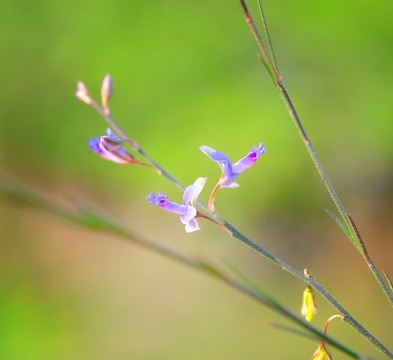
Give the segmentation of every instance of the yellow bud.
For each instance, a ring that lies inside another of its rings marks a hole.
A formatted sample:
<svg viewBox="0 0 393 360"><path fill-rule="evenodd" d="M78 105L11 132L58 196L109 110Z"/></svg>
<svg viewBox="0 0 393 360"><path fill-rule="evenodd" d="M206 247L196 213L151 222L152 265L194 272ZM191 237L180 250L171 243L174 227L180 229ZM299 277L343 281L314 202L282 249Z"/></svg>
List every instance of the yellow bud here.
<svg viewBox="0 0 393 360"><path fill-rule="evenodd" d="M325 346L322 342L312 356L311 360L332 360L332 357L329 351Z"/></svg>
<svg viewBox="0 0 393 360"><path fill-rule="evenodd" d="M303 300L301 310L301 314L306 317L305 318L308 322L312 322L313 315L317 313L317 310L314 295L310 286L307 286L303 293Z"/></svg>

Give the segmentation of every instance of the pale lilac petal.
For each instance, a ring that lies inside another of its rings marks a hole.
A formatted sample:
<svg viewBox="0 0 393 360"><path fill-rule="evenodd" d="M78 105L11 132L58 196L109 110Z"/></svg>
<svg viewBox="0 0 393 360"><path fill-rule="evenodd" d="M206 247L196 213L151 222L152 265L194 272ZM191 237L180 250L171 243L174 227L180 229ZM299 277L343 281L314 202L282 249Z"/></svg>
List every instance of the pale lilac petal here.
<svg viewBox="0 0 393 360"><path fill-rule="evenodd" d="M199 149L200 150L208 156L210 157L212 153L216 152L216 150L211 148L211 147L204 145L202 146L200 146Z"/></svg>
<svg viewBox="0 0 393 360"><path fill-rule="evenodd" d="M175 202L167 201L168 197L159 191L157 191L157 195L155 195L152 191L146 198L150 204L158 206L162 208L163 210L174 213L180 216L186 215L187 213L187 208L185 205L176 203Z"/></svg>
<svg viewBox="0 0 393 360"><path fill-rule="evenodd" d="M161 205L159 205L163 210L174 213L180 216L182 216L187 214L187 207L184 205L169 201L163 201Z"/></svg>
<svg viewBox="0 0 393 360"><path fill-rule="evenodd" d="M162 202L169 198L165 195L159 191L157 191L157 197L152 191L146 198L150 204L154 205L159 206L163 203Z"/></svg>
<svg viewBox="0 0 393 360"><path fill-rule="evenodd" d="M227 163L231 164L231 161L227 155L222 152L216 151L209 156L213 161L214 161L225 164Z"/></svg>
<svg viewBox="0 0 393 360"><path fill-rule="evenodd" d="M187 205L191 202L192 206L195 206L195 203L205 184L208 178L204 178L200 177L194 183L194 184L187 187L184 192L183 199L184 204Z"/></svg>
<svg viewBox="0 0 393 360"><path fill-rule="evenodd" d="M200 230L197 220L195 218L193 219L185 225L185 230L188 234L189 233Z"/></svg>
<svg viewBox="0 0 393 360"><path fill-rule="evenodd" d="M256 160L253 160L251 156L252 155L247 155L234 164L233 165L233 171L239 175L241 173L250 167L254 164Z"/></svg>
<svg viewBox="0 0 393 360"><path fill-rule="evenodd" d="M224 181L220 184L220 188L238 188L240 185L237 183L233 181L226 179L226 181Z"/></svg>
<svg viewBox="0 0 393 360"><path fill-rule="evenodd" d="M187 205L189 204L191 200L198 191L198 188L193 185L189 185L185 190L183 196L183 202L186 206Z"/></svg>
<svg viewBox="0 0 393 360"><path fill-rule="evenodd" d="M238 176L233 173L231 161L227 155L221 152L215 150L205 145L202 146L198 148L204 153L212 160L218 163L218 164L227 177L232 180Z"/></svg>
<svg viewBox="0 0 393 360"><path fill-rule="evenodd" d="M107 135L111 137L116 137L116 134L111 130L112 129L108 127L106 130Z"/></svg>
<svg viewBox="0 0 393 360"><path fill-rule="evenodd" d="M261 157L267 150L263 143L260 143L258 147L254 145L254 146L248 153L245 157L241 159L232 166L234 172L239 174L241 173L253 165L259 157Z"/></svg>
<svg viewBox="0 0 393 360"><path fill-rule="evenodd" d="M196 217L197 213L197 209L189 205L185 206L183 205L186 210L185 209L185 213L178 215L182 215L180 217L180 221L184 224L186 224Z"/></svg>

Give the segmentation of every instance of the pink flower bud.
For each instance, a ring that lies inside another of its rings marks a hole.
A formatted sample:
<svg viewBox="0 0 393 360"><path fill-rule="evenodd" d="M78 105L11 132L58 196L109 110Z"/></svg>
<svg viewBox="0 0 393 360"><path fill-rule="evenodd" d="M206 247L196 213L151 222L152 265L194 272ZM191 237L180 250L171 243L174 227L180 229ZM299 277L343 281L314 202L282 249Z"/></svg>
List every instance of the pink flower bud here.
<svg viewBox="0 0 393 360"><path fill-rule="evenodd" d="M80 100L84 102L89 105L92 104L92 98L91 98L87 89L83 82L78 82L77 85L77 90L75 94L76 97Z"/></svg>
<svg viewBox="0 0 393 360"><path fill-rule="evenodd" d="M102 104L103 108L106 113L109 113L108 105L107 105L110 98L113 92L113 82L111 76L108 74L107 74L104 79L102 85L101 92Z"/></svg>

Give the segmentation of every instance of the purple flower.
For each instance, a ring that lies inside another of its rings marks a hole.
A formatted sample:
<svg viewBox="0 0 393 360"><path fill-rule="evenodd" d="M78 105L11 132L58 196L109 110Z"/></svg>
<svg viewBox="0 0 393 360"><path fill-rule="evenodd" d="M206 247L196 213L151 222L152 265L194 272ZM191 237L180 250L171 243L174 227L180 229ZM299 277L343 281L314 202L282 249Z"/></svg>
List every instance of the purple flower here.
<svg viewBox="0 0 393 360"><path fill-rule="evenodd" d="M235 179L244 171L253 165L259 157L265 153L267 149L262 142L258 147L256 146L250 149L247 155L238 161L233 165L231 161L228 156L221 152L215 150L205 145L201 146L199 149L209 157L209 158L218 163L222 171L222 177L220 180L219 188L223 188L225 187L232 188L236 188L240 185L233 181Z"/></svg>
<svg viewBox="0 0 393 360"><path fill-rule="evenodd" d="M125 150L123 146L124 140L114 134L109 127L107 130L107 135L90 139L88 143L89 148L103 158L107 160L122 164L139 163L139 161L135 159L135 157Z"/></svg>
<svg viewBox="0 0 393 360"><path fill-rule="evenodd" d="M233 165L228 156L221 152L217 151L213 149L208 146L204 145L199 148L202 152L206 154L209 158L218 163L222 171L221 177L217 184L213 190L209 199L209 208L211 212L215 211L214 195L219 188L236 188L240 185L233 181L235 179L244 171L253 165L259 157L260 157L265 153L267 149L262 142L259 146L255 146L249 151L247 155L235 163Z"/></svg>
<svg viewBox="0 0 393 360"><path fill-rule="evenodd" d="M159 191L158 190L156 196L152 191L146 198L150 204L155 205L160 207L164 210L179 215L180 220L185 226L186 233L192 232L200 230L196 217L198 216L198 212L195 206L196 201L204 186L207 179L200 177L195 181L193 185L188 186L185 190L183 196L183 204L179 204L174 202L168 201L168 197Z"/></svg>

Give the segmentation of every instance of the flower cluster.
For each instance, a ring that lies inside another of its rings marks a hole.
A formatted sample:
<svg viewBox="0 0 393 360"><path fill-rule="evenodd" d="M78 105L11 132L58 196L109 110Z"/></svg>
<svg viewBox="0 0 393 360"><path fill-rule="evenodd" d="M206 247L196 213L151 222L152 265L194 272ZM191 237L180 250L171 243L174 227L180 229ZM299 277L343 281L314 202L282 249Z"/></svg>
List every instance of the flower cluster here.
<svg viewBox="0 0 393 360"><path fill-rule="evenodd" d="M233 181L244 171L253 165L259 157L267 151L262 142L258 147L254 146L247 155L233 165L228 156L205 145L198 148L214 161L217 162L222 170L222 174L220 179L213 191L209 201L209 208L211 212L215 212L214 201L214 195L218 188L237 188L239 185ZM195 206L196 200L202 190L207 178L199 178L191 185L185 189L183 197L183 204L180 205L166 200L168 197L159 192L156 194L152 193L146 197L151 204L158 206L167 211L175 213L180 216L180 220L186 227L186 232L192 232L200 229L196 220L196 216L203 216L197 212Z"/></svg>
<svg viewBox="0 0 393 360"><path fill-rule="evenodd" d="M162 171L157 166L139 147L136 143L129 138L125 138L117 135L108 127L106 135L90 139L88 145L91 150L106 160L121 164L136 164L150 167L162 175ZM164 210L179 215L180 220L185 226L186 232L192 232L200 230L196 217L204 217L214 222L221 227L221 225L205 215L199 213L196 207L197 199L201 192L208 178L199 177L192 185L187 187L184 191L182 204L168 201L168 197L159 191L155 195L152 191L146 198L151 204L161 207ZM241 173L252 166L267 150L263 143L258 144L260 145L252 147L245 157L233 164L227 155L208 146L204 145L199 148L202 152L219 165L222 171L221 176L217 184L214 188L209 199L209 209L212 214L215 210L214 195L219 188L236 188L240 185L234 181ZM101 94L102 106L99 106L92 98L83 82L78 82L77 86L76 97L80 100L91 106L96 110L119 132L119 129L114 122L110 115L108 104L113 92L113 83L110 75L105 75L101 89ZM150 164L143 163L136 159L137 158L124 148L127 143L131 146L132 150L138 152L148 160Z"/></svg>
<svg viewBox="0 0 393 360"><path fill-rule="evenodd" d="M186 188L183 195L183 204L167 201L168 197L159 191L155 195L152 191L146 198L150 204L158 206L164 210L179 215L180 220L185 226L186 233L192 232L200 230L196 217L201 216L213 220L200 214L196 208L196 202L208 178L200 177L191 185ZM221 178L213 191L209 201L209 208L211 212L215 212L214 203L214 195L218 188L237 188L239 185L233 181L245 170L252 166L259 157L267 151L262 142L258 147L254 146L247 155L234 164L232 164L228 156L205 145L198 148L221 166L222 172ZM147 165L138 160L124 148L124 139L115 135L112 130L108 127L107 135L90 139L88 144L91 150L103 158L110 161L121 164L132 164Z"/></svg>

